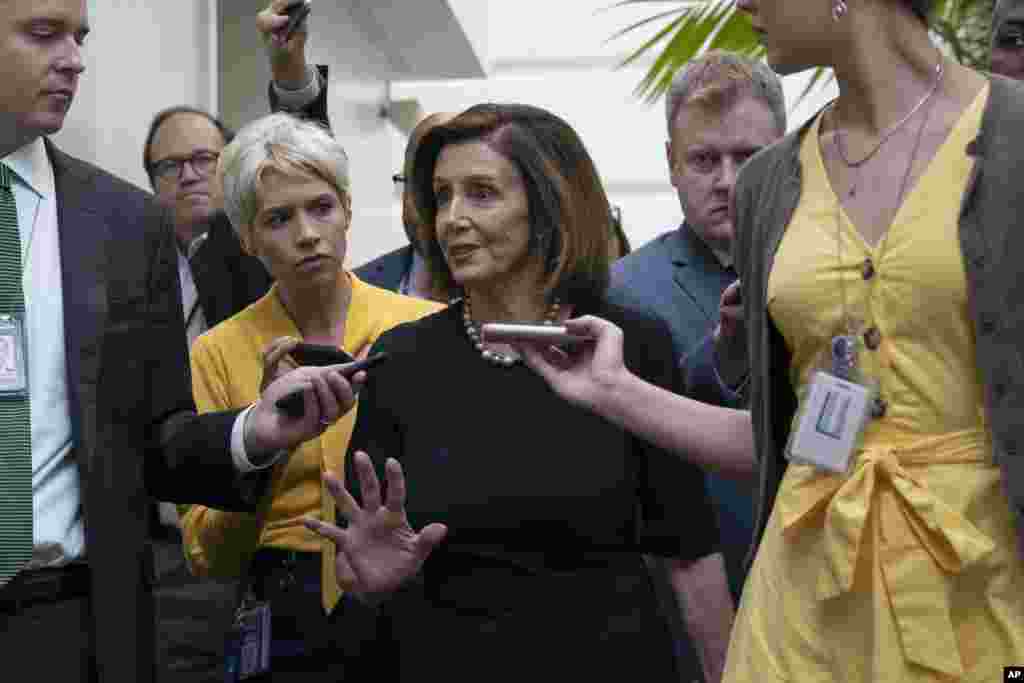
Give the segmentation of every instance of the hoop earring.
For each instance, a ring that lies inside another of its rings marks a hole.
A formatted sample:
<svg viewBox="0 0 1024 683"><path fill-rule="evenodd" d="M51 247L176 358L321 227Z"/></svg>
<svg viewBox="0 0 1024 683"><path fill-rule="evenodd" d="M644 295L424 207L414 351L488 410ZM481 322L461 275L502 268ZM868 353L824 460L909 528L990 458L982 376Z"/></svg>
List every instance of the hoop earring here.
<svg viewBox="0 0 1024 683"><path fill-rule="evenodd" d="M848 13L848 6L845 0L834 0L832 11L832 18L834 22L838 22Z"/></svg>

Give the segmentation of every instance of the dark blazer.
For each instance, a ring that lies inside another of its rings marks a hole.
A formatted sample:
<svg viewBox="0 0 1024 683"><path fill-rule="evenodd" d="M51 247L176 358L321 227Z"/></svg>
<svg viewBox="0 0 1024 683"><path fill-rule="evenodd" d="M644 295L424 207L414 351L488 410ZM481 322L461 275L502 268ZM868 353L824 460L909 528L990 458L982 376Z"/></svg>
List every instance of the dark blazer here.
<svg viewBox="0 0 1024 683"><path fill-rule="evenodd" d="M360 280L381 288L397 292L403 279L412 267L414 253L411 245L406 245L383 255L357 268L353 271Z"/></svg>
<svg viewBox="0 0 1024 683"><path fill-rule="evenodd" d="M644 311L664 321L671 330L676 360L685 371L682 384L676 391L695 399L714 404L726 404L720 392L704 393L706 383L690 384L690 374L701 376L710 357L706 354L710 347L702 344L717 322L721 292L736 278L731 269L725 269L707 246L685 223L677 229L663 234L614 263L608 299L625 307ZM754 492L752 488L718 476L708 475L705 481L718 513L722 548L733 595L738 598L745 576L744 563L752 538L754 522Z"/></svg>
<svg viewBox="0 0 1024 683"><path fill-rule="evenodd" d="M192 502L239 510L252 510L263 480L242 487L230 458L230 430L238 411L195 416L192 402L177 269L177 251L167 217L145 192L85 162L63 154L48 141L46 146L54 171L61 256L68 390L75 458L80 468L88 561L92 569L92 637L99 680L106 682L150 682L155 675L151 559L147 544L149 496L177 502Z"/></svg>
<svg viewBox="0 0 1024 683"><path fill-rule="evenodd" d="M200 304L208 326L212 327L240 311L261 297L268 291L273 279L259 260L244 253L236 233L225 213L220 211L212 218L207 232L207 236L190 261L191 268Z"/></svg>
<svg viewBox="0 0 1024 683"><path fill-rule="evenodd" d="M724 269L710 249L685 223L678 228L663 234L615 262L612 267L611 284L608 295L609 301L634 308L640 308L666 322L670 328L677 362L694 348L717 322L719 302L722 292L735 278L735 274Z"/></svg>

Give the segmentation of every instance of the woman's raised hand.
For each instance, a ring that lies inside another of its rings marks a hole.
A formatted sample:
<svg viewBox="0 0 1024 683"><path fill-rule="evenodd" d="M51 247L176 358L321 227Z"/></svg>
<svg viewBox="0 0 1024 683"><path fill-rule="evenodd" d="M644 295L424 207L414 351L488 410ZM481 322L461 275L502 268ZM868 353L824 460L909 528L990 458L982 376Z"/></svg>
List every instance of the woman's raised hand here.
<svg viewBox="0 0 1024 683"><path fill-rule="evenodd" d="M406 484L401 465L391 457L384 463L387 482L386 500L382 503L380 482L367 453L357 451L354 456L354 465L359 481L363 503L361 507L334 474L326 473L324 478L340 512L349 523L345 530L329 522L306 518L303 523L312 531L335 542L337 547L336 570L340 588L371 600L393 591L418 572L429 555L447 534L447 526L437 523L429 524L417 533L411 527L405 512Z"/></svg>
<svg viewBox="0 0 1024 683"><path fill-rule="evenodd" d="M277 379L298 367L288 354L300 343L300 339L293 337L279 337L271 342L263 351L263 374L261 379L260 394L264 393L267 387Z"/></svg>
<svg viewBox="0 0 1024 683"><path fill-rule="evenodd" d="M565 321L565 325L571 333L592 337L592 341L576 344L567 350L539 343L519 343L515 345L528 366L541 375L558 395L567 400L591 410L597 409L606 393L613 390L628 372L623 363L623 331L612 323L592 315Z"/></svg>

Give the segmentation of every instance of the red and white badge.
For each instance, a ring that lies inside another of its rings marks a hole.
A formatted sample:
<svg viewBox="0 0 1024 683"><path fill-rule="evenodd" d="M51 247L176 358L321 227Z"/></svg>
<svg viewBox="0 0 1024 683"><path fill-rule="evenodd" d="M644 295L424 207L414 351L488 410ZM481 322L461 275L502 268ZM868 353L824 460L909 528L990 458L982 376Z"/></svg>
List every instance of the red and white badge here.
<svg viewBox="0 0 1024 683"><path fill-rule="evenodd" d="M0 398L7 396L27 396L28 391L27 354L27 346L22 318L9 315L0 315Z"/></svg>

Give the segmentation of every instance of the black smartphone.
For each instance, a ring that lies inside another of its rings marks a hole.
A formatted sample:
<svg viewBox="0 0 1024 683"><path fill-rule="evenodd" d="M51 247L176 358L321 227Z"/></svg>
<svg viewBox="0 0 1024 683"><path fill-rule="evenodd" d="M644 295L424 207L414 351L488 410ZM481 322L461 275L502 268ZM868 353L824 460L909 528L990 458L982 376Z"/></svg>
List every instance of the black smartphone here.
<svg viewBox="0 0 1024 683"><path fill-rule="evenodd" d="M288 353L301 366L322 366L354 362L355 359L345 351L330 345L300 343Z"/></svg>
<svg viewBox="0 0 1024 683"><path fill-rule="evenodd" d="M307 0L299 0L284 8L283 13L289 17L289 21L282 30L283 34L283 42L287 42L305 19L311 13L311 3Z"/></svg>
<svg viewBox="0 0 1024 683"><path fill-rule="evenodd" d="M275 407L290 418L295 419L301 418L304 413L303 390L297 390L275 401ZM341 373L348 379L361 370L367 370L388 359L389 355L385 352L375 354L359 361L353 361L348 354L333 347L323 347L344 353L350 359L339 362L352 364ZM320 363L319 365L330 365L336 363ZM299 345L303 346L317 346L315 345Z"/></svg>

